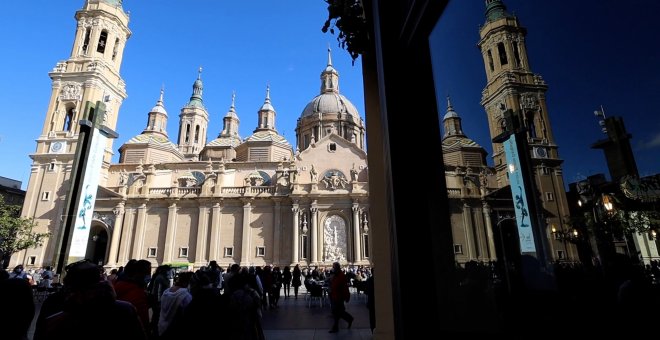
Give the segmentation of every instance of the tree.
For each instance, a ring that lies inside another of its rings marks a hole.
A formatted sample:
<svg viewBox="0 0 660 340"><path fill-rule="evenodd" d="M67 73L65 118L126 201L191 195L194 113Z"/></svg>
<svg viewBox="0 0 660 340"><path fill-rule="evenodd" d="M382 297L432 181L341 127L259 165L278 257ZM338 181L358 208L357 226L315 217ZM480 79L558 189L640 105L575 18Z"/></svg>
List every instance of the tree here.
<svg viewBox="0 0 660 340"><path fill-rule="evenodd" d="M4 259L5 255L11 255L19 251L34 247L41 246L46 238L51 234L48 233L37 233L33 231L35 226L33 219L29 218L20 217L21 206L6 204L3 196L0 194L0 268L4 268Z"/></svg>
<svg viewBox="0 0 660 340"><path fill-rule="evenodd" d="M353 64L360 54L364 53L367 47L369 38L367 25L361 0L324 0L328 5L328 18L325 22L322 28L323 33L330 31L331 35L335 33L335 28L339 30L337 39L341 47L347 50L353 60Z"/></svg>

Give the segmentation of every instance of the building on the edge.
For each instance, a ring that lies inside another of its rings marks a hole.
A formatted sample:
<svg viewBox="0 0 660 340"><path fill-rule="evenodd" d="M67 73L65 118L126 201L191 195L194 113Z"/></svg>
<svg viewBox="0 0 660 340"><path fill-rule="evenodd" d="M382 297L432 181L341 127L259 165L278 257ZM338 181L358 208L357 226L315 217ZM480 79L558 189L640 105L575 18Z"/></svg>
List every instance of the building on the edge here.
<svg viewBox="0 0 660 340"><path fill-rule="evenodd" d="M210 114L204 106L201 70L188 103L179 110L179 134L173 142L167 134L168 115L162 90L156 104L145 116L146 126L142 132L119 147L119 163L112 164L113 144L108 140L93 216L86 257L107 267L119 266L134 258L148 259L155 265L169 263L199 267L213 260L224 266L235 263L242 265L289 265L294 264L328 266L334 261L356 265L371 265L367 159L365 148L365 125L356 108L339 90L339 75L328 52L327 66L321 72L320 93L306 105L297 122L295 148L276 130L276 101L267 87L263 106L255 109L259 119L252 135L242 139L238 134L239 116L233 98L224 117L222 131L207 131ZM53 264L57 250L57 239L61 234L65 197L69 187L81 116L86 102L104 101L107 107L106 126L115 130L121 103L126 98L125 85L119 73L124 47L131 34L127 24L129 20L120 0L86 0L82 9L76 12L77 28L70 57L56 65L49 75L52 80L52 91L42 132L38 138L36 151L30 155L33 161L22 215L34 218L40 232L49 231L52 235L43 246L19 252L13 256L12 263L23 263L26 257L34 258L34 266ZM207 134L218 136L207 143Z"/></svg>

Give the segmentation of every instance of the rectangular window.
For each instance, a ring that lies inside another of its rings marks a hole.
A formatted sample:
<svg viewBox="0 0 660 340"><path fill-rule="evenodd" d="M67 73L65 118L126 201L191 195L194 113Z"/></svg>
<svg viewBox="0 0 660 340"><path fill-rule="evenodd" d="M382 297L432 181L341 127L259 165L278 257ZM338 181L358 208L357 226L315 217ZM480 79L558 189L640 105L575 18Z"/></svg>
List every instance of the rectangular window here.
<svg viewBox="0 0 660 340"><path fill-rule="evenodd" d="M497 44L499 59L500 59L500 63L501 65L505 65L509 63L508 62L505 48L504 44L500 42L500 43Z"/></svg>
<svg viewBox="0 0 660 340"><path fill-rule="evenodd" d="M103 30L100 35L99 40L97 47L97 52L102 53L104 53L107 41L108 33L107 31Z"/></svg>
<svg viewBox="0 0 660 340"><path fill-rule="evenodd" d="M492 72L494 71L494 64L492 55L491 50L489 50L487 51L488 63L491 73Z"/></svg>
<svg viewBox="0 0 660 340"><path fill-rule="evenodd" d="M547 202L548 201L554 201L554 194L551 192L546 192L545 194Z"/></svg>
<svg viewBox="0 0 660 340"><path fill-rule="evenodd" d="M307 259L308 257L308 237L307 235L303 235L301 238L301 258L303 259Z"/></svg>
<svg viewBox="0 0 660 340"><path fill-rule="evenodd" d="M256 249L256 256L259 257L264 257L265 255L265 247L263 246L258 246Z"/></svg>
<svg viewBox="0 0 660 340"><path fill-rule="evenodd" d="M224 257L233 257L233 247L225 247L224 250Z"/></svg>
<svg viewBox="0 0 660 340"><path fill-rule="evenodd" d="M49 162L48 171L52 171L51 172L55 170L55 162L51 162L50 164Z"/></svg>
<svg viewBox="0 0 660 340"><path fill-rule="evenodd" d="M335 143L330 143L329 146L329 151L331 152L335 152L337 150L336 145Z"/></svg>
<svg viewBox="0 0 660 340"><path fill-rule="evenodd" d="M51 192L50 191L46 191L42 193L42 200L47 201L50 199L50 194Z"/></svg>
<svg viewBox="0 0 660 340"><path fill-rule="evenodd" d="M188 257L188 247L181 247L179 251L179 257Z"/></svg>
<svg viewBox="0 0 660 340"><path fill-rule="evenodd" d="M150 247L148 248L147 257L151 258L155 258L157 255L157 248L155 247Z"/></svg>
<svg viewBox="0 0 660 340"><path fill-rule="evenodd" d="M32 266L35 265L36 261L36 256L29 256L28 259L27 264Z"/></svg>
<svg viewBox="0 0 660 340"><path fill-rule="evenodd" d="M369 258L370 254L369 253L369 238L367 234L364 234L363 237L363 241L364 249L363 253L365 258Z"/></svg>
<svg viewBox="0 0 660 340"><path fill-rule="evenodd" d="M454 244L454 253L457 254L463 254L463 251L462 244Z"/></svg>

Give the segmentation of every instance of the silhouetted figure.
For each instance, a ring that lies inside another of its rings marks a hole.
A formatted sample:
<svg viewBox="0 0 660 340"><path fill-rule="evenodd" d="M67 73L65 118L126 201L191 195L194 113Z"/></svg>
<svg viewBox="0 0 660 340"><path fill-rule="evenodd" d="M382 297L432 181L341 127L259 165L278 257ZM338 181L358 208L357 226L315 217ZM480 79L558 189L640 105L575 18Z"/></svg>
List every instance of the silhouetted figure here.
<svg viewBox="0 0 660 340"><path fill-rule="evenodd" d="M3 326L0 332L0 338L8 340L24 340L28 339L27 334L34 316L35 308L33 298L32 287L26 279L18 277L8 278L3 274L4 279L0 278L0 302L2 306L0 308L0 320Z"/></svg>
<svg viewBox="0 0 660 340"><path fill-rule="evenodd" d="M374 271L372 267L371 275L366 281L365 286L365 290L364 292L367 296L367 307L369 311L369 316L370 328L372 332L374 331L376 322L375 317L375 302Z"/></svg>
<svg viewBox="0 0 660 340"><path fill-rule="evenodd" d="M340 264L337 262L333 262L333 273L330 285L330 298L332 314L334 319L333 327L328 332L333 333L338 332L338 324L340 319L344 319L348 324L348 328L350 329L354 319L352 315L346 312L344 302L349 302L350 298L350 292L349 292L347 279L341 268Z"/></svg>
<svg viewBox="0 0 660 340"><path fill-rule="evenodd" d="M65 293L62 311L46 317L36 330L34 339L77 339L114 340L118 338L147 340L147 334L138 317L135 307L128 302L117 300L111 285L102 276L102 268L95 264L88 261L80 261L67 266L64 278ZM121 327L121 333L107 331L102 328L101 324L116 325Z"/></svg>
<svg viewBox="0 0 660 340"><path fill-rule="evenodd" d="M292 272L292 285L294 289L294 297L297 299L299 288L302 284L302 273L298 264L296 264Z"/></svg>

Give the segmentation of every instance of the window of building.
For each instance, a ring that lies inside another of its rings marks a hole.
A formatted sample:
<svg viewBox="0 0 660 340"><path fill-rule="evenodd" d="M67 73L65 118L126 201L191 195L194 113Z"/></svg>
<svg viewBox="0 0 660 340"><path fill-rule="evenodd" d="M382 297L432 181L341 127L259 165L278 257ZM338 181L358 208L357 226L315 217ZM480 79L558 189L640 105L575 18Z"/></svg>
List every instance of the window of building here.
<svg viewBox="0 0 660 340"><path fill-rule="evenodd" d="M565 252L564 250L558 250L556 251L557 253L557 258L560 260L566 259Z"/></svg>
<svg viewBox="0 0 660 340"><path fill-rule="evenodd" d="M150 247L148 248L147 257L151 258L155 258L157 255L157 248L155 247Z"/></svg>
<svg viewBox="0 0 660 340"><path fill-rule="evenodd" d="M32 266L35 265L36 261L36 256L29 256L28 259L27 264Z"/></svg>
<svg viewBox="0 0 660 340"><path fill-rule="evenodd" d="M310 142L310 136L311 135L307 134L303 136L303 150L305 149L309 146Z"/></svg>
<svg viewBox="0 0 660 340"><path fill-rule="evenodd" d="M369 258L370 257L369 250L369 238L367 234L364 234L363 237L363 241L364 249L363 254L365 258Z"/></svg>
<svg viewBox="0 0 660 340"><path fill-rule="evenodd" d="M108 32L105 30L103 30L100 35L99 40L97 47L97 52L102 53L104 53L107 42Z"/></svg>
<svg viewBox="0 0 660 340"><path fill-rule="evenodd" d="M118 53L119 43L119 39L117 38L113 47L112 60L113 61L115 61L116 57Z"/></svg>
<svg viewBox="0 0 660 340"><path fill-rule="evenodd" d="M514 43L513 46L514 59L515 59L516 66L521 66L521 62L519 50L518 45L517 43Z"/></svg>
<svg viewBox="0 0 660 340"><path fill-rule="evenodd" d="M301 240L301 258L303 259L307 259L308 257L308 250L309 252L308 243L308 236L306 235L302 235Z"/></svg>
<svg viewBox="0 0 660 340"><path fill-rule="evenodd" d="M258 246L256 249L256 256L259 257L264 257L265 255L265 247L263 246Z"/></svg>
<svg viewBox="0 0 660 340"><path fill-rule="evenodd" d="M551 171L550 168L546 167L541 167L541 173L544 175L550 175Z"/></svg>
<svg viewBox="0 0 660 340"><path fill-rule="evenodd" d="M179 250L179 257L188 257L189 250L188 247L181 247Z"/></svg>
<svg viewBox="0 0 660 340"><path fill-rule="evenodd" d="M504 45L501 41L500 43L497 44L498 51L498 55L500 60L500 64L503 65L507 65L508 63L506 52Z"/></svg>
<svg viewBox="0 0 660 340"><path fill-rule="evenodd" d="M526 116L528 116L526 118L528 127L529 135L530 138L537 138L537 135L535 126L534 113L532 112L528 112Z"/></svg>
<svg viewBox="0 0 660 340"><path fill-rule="evenodd" d="M457 254L463 254L463 251L462 244L454 244L454 253Z"/></svg>
<svg viewBox="0 0 660 340"><path fill-rule="evenodd" d="M50 197L51 192L50 191L46 191L42 193L42 200L47 201L51 198Z"/></svg>
<svg viewBox="0 0 660 340"><path fill-rule="evenodd" d="M225 247L224 250L224 257L232 257L233 255L233 247Z"/></svg>
<svg viewBox="0 0 660 340"><path fill-rule="evenodd" d="M67 111L65 118L64 123L62 130L65 131L71 131L74 114L75 109L73 108L72 108L68 110Z"/></svg>
<svg viewBox="0 0 660 340"><path fill-rule="evenodd" d="M337 149L336 143L330 143L329 146L329 151L331 152L335 152Z"/></svg>
<svg viewBox="0 0 660 340"><path fill-rule="evenodd" d="M188 124L186 124L185 131L185 140L184 140L186 143L189 142L190 132L190 125Z"/></svg>
<svg viewBox="0 0 660 340"><path fill-rule="evenodd" d="M198 143L199 142L200 126L198 125L196 125L195 130L194 143Z"/></svg>
<svg viewBox="0 0 660 340"><path fill-rule="evenodd" d="M546 192L545 194L546 198L546 201L554 201L554 193L550 192Z"/></svg>
<svg viewBox="0 0 660 340"><path fill-rule="evenodd" d="M487 52L488 63L490 71L493 72L494 70L494 64L492 54L490 48Z"/></svg>
<svg viewBox="0 0 660 340"><path fill-rule="evenodd" d="M90 28L86 28L84 40L82 48L82 54L87 54L88 47L91 33Z"/></svg>
<svg viewBox="0 0 660 340"><path fill-rule="evenodd" d="M49 163L48 167L48 171L52 171L51 172L55 170L55 162L50 162L52 163Z"/></svg>

